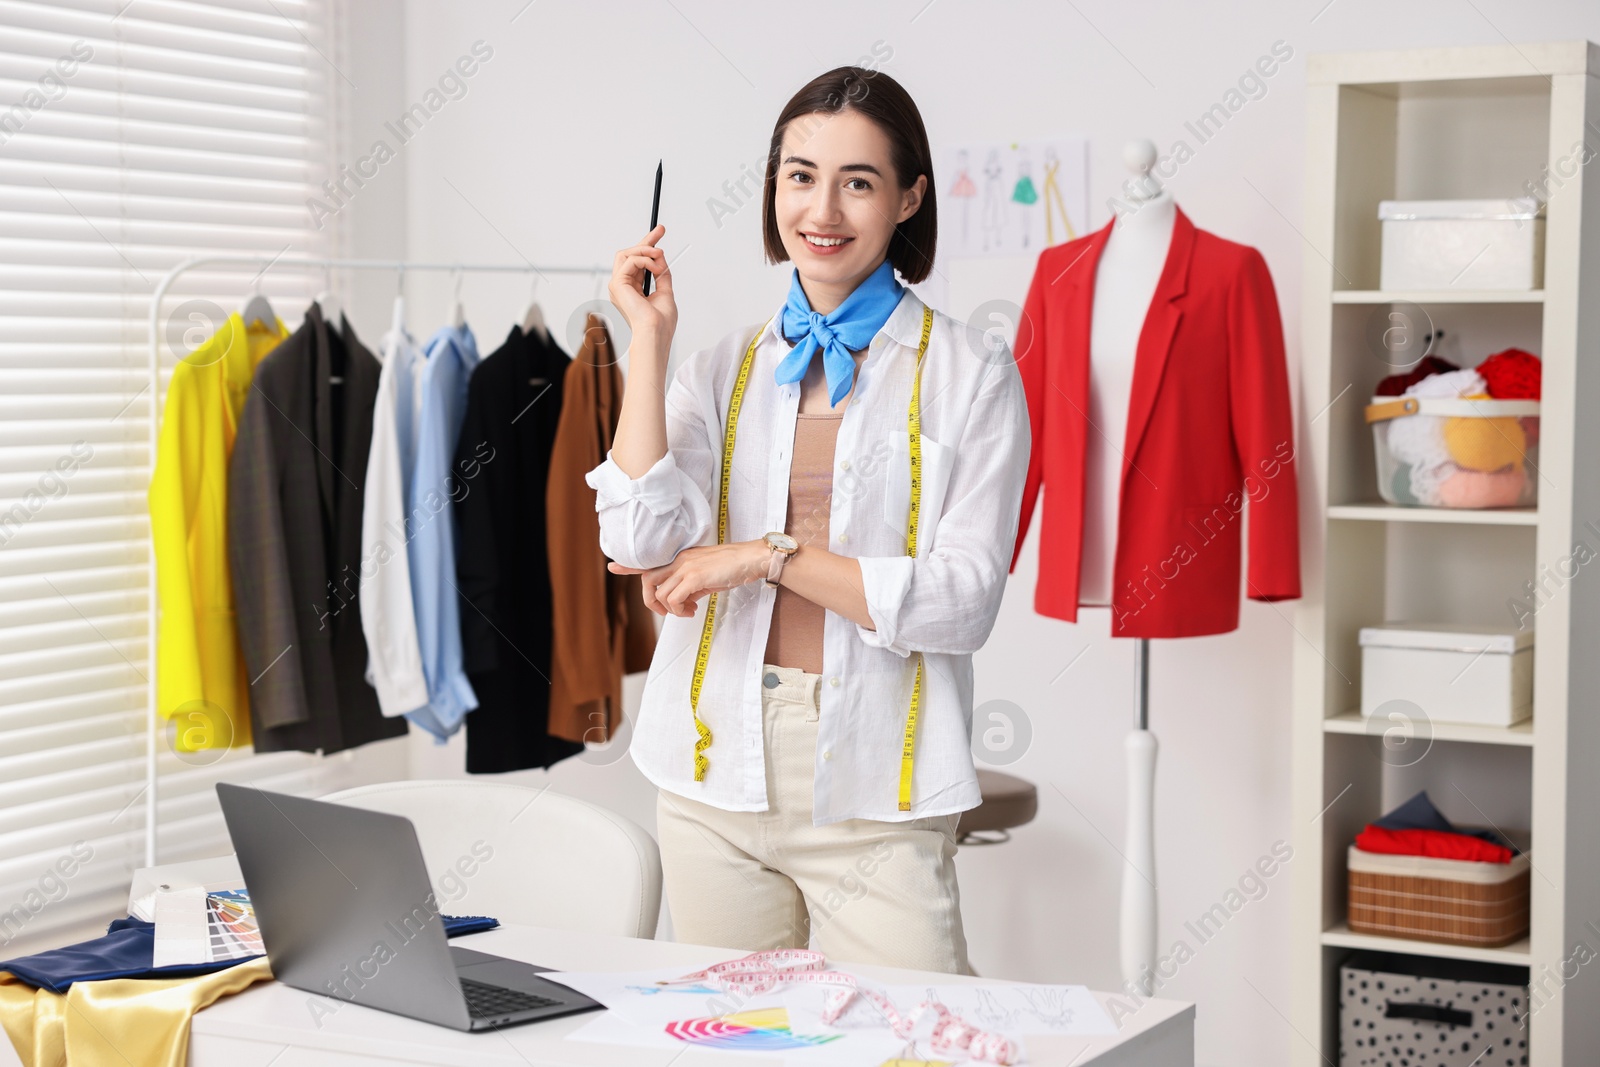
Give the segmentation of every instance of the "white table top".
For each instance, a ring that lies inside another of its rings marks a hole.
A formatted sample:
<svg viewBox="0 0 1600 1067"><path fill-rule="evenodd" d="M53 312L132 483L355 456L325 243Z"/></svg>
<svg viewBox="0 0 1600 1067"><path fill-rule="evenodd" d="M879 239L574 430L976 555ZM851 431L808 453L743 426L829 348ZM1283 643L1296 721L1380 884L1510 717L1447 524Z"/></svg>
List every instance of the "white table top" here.
<svg viewBox="0 0 1600 1067"><path fill-rule="evenodd" d="M631 1067L776 1065L781 1059L686 1047L676 1052L565 1040L565 1035L596 1017L591 1013L484 1032L461 1032L340 1001L336 1014L313 1016L310 1003L330 1000L274 982L259 984L215 1003L193 1017L189 1067L374 1067L378 1064L489 1065L496 1067ZM681 965L688 972L744 953L734 950L524 926L506 927L453 939L451 943L561 970L626 971ZM1125 1014L1131 999L1121 994L1095 993L1104 1006L1115 997L1121 1004L1118 1035L1092 1038L1028 1038L1029 1064L1091 1067L1193 1067L1193 1004L1166 1000L1147 1000L1133 1015ZM950 984L993 980L850 964L850 970L888 982Z"/></svg>

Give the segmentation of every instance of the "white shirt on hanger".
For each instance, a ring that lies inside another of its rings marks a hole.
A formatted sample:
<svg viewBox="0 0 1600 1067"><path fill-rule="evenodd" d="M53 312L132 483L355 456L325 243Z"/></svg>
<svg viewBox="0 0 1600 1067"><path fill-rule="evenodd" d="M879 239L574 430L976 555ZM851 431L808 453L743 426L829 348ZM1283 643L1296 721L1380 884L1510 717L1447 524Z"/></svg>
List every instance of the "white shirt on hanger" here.
<svg viewBox="0 0 1600 1067"><path fill-rule="evenodd" d="M970 745L973 692L972 655L990 635L1006 585L1031 443L1026 397L1008 345L991 351L982 332L936 313L922 371L921 398L923 483L917 559L905 555L910 482L907 418L925 304L908 288L861 363L837 435L827 548L859 559L873 631L832 612L826 614L813 821L819 826L852 818L903 821L968 810L981 802ZM775 590L760 580L718 595L718 615L698 710L713 734L705 782L693 781L695 730L689 691L708 597L693 617L666 616L649 673L630 752L643 774L660 788L728 810L767 811L760 683ZM686 547L716 543L716 506L726 408L740 362L757 327L753 324L690 356L673 376L666 398L669 450L647 473L631 480L608 455L585 479L597 492L602 548L611 559L634 568L664 566ZM775 367L791 347L781 334L781 307L761 333L737 428L729 496L728 541L746 541L784 528L800 385L775 383ZM924 652L925 669L915 749L911 812L897 810L901 750L916 661L911 652Z"/></svg>
<svg viewBox="0 0 1600 1067"><path fill-rule="evenodd" d="M416 449L416 385L424 353L399 321L398 317L379 345L382 359L365 484L362 524L362 571L359 590L362 624L369 655L366 679L376 689L382 714L392 718L428 705L429 697L421 656L410 575L408 518L403 487L410 484Z"/></svg>

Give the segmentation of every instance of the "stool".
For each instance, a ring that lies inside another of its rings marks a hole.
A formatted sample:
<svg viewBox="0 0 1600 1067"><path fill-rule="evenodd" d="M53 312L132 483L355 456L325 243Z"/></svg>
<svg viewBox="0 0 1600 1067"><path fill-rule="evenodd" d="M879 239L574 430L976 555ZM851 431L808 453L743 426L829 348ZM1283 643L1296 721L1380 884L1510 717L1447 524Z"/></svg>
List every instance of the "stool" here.
<svg viewBox="0 0 1600 1067"><path fill-rule="evenodd" d="M1017 777L996 771L979 768L977 774L982 799L979 806L962 813L958 825L958 845L998 844L1010 840L1010 829L1032 821L1038 809L1037 790L1033 784Z"/></svg>

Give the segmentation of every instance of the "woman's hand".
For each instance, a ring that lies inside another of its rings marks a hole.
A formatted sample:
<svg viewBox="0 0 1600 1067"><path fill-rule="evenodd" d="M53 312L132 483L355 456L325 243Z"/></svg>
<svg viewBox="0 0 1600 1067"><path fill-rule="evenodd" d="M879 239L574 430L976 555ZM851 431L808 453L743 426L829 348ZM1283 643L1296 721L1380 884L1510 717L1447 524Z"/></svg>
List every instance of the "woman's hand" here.
<svg viewBox="0 0 1600 1067"><path fill-rule="evenodd" d="M692 617L702 596L765 579L771 551L763 541L755 540L684 549L668 564L661 567L642 570L611 562L607 566L612 573L642 575L644 603L656 614Z"/></svg>
<svg viewBox="0 0 1600 1067"><path fill-rule="evenodd" d="M677 310L674 298L672 278L664 250L655 246L665 233L665 226L659 224L646 234L641 243L615 253L613 272L608 289L610 299L624 317L633 333L654 337L660 352L668 349L677 324ZM643 294L643 283L647 272L655 278L655 289L648 297Z"/></svg>

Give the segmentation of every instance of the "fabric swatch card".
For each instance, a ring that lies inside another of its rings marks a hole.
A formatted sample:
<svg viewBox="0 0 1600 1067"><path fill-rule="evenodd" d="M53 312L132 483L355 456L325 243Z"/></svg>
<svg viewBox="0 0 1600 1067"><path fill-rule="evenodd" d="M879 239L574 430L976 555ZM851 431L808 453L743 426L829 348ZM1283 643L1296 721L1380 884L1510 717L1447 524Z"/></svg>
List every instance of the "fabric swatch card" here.
<svg viewBox="0 0 1600 1067"><path fill-rule="evenodd" d="M159 968L168 966L211 963L206 890L194 887L159 891L154 898L154 918L155 928L152 952L152 967Z"/></svg>

